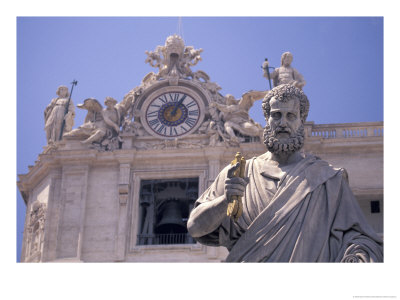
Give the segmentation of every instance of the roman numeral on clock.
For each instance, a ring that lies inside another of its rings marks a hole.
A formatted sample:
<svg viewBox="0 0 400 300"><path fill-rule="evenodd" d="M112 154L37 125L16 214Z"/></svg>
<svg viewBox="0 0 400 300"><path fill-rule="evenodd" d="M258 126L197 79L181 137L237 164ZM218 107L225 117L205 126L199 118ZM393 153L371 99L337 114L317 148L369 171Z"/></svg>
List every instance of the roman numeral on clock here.
<svg viewBox="0 0 400 300"><path fill-rule="evenodd" d="M186 104L186 107L189 108L195 105L197 105L195 101L192 101L188 104Z"/></svg>
<svg viewBox="0 0 400 300"><path fill-rule="evenodd" d="M161 127L157 129L158 134L159 133L163 133L162 134L166 135L166 127L163 125L161 125Z"/></svg>
<svg viewBox="0 0 400 300"><path fill-rule="evenodd" d="M172 102L177 102L179 99L179 95L181 94L177 93L169 93L169 96Z"/></svg>
<svg viewBox="0 0 400 300"><path fill-rule="evenodd" d="M163 95L161 95L158 99L162 101L163 103L164 104L168 102L168 100L165 94Z"/></svg>
<svg viewBox="0 0 400 300"><path fill-rule="evenodd" d="M152 127L157 124L159 124L159 122L160 122L158 118L153 120L152 120L148 122L151 127Z"/></svg>
<svg viewBox="0 0 400 300"><path fill-rule="evenodd" d="M198 116L199 114L199 110L193 110L188 112L189 116Z"/></svg>
<svg viewBox="0 0 400 300"><path fill-rule="evenodd" d="M191 127L195 125L196 121L196 119L190 117L186 119L185 122L189 127Z"/></svg>
<svg viewBox="0 0 400 300"><path fill-rule="evenodd" d="M148 112L147 114L147 118L157 117L158 115L158 111L154 111L152 112Z"/></svg>
<svg viewBox="0 0 400 300"><path fill-rule="evenodd" d="M170 130L169 134L170 136L174 135L178 135L178 133L176 129L177 128L171 127L170 126Z"/></svg>

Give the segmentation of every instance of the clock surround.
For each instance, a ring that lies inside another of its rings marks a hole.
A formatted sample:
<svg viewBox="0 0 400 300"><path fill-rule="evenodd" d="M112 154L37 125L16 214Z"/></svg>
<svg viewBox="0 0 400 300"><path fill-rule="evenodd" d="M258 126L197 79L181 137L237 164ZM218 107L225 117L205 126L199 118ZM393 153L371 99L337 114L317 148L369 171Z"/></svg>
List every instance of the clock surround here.
<svg viewBox="0 0 400 300"><path fill-rule="evenodd" d="M204 120L205 110L205 106L204 101L199 93L193 89L180 85L175 86L166 86L155 90L144 99L140 111L140 116L141 122L146 131L155 137L165 139L172 139L181 138L195 132Z"/></svg>

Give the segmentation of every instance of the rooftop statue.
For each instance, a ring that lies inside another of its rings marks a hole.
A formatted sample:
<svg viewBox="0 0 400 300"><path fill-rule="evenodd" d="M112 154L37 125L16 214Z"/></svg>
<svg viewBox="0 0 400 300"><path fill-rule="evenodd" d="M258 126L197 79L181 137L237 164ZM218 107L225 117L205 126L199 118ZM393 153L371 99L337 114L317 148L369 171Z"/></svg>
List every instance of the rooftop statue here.
<svg viewBox="0 0 400 300"><path fill-rule="evenodd" d="M299 88L302 89L306 83L303 77L296 69L291 67L291 64L293 60L293 55L289 52L284 52L281 57L281 67L277 68L272 72L271 77L274 87L278 86L282 84L290 84L294 85Z"/></svg>
<svg viewBox="0 0 400 300"><path fill-rule="evenodd" d="M102 105L96 99L92 98L85 99L83 104L78 104L77 107L88 111L83 124L65 135L66 138L74 137L80 139L85 139L80 143L85 144L91 144L96 143L106 149L103 150L112 150L118 146L112 144L117 142L122 120L123 107L121 104L117 104L117 100L111 97L106 97L104 103L107 107L103 109Z"/></svg>
<svg viewBox="0 0 400 300"><path fill-rule="evenodd" d="M188 232L200 243L211 246L225 246L229 251L226 262L383 262L383 243L367 222L349 187L347 172L343 169L334 167L313 155L307 155L300 152L304 142L304 126L309 110L309 102L302 90L292 84L282 84L272 89L265 97L262 105L267 124L264 130L264 142L268 151L264 154L246 161L243 178L234 176L241 163L230 165L222 170L213 183L197 200L188 220ZM232 218L227 215L228 204L232 198L242 197L242 216Z"/></svg>
<svg viewBox="0 0 400 300"><path fill-rule="evenodd" d="M200 76L205 74L197 74L193 73L190 67L196 65L201 59L200 54L204 49L195 49L191 46L185 46L183 39L177 35L172 35L167 38L164 46L157 46L154 51L147 51L145 52L149 57L144 61L152 66L159 69L159 72L154 76L154 80L165 78L172 78ZM151 73L145 76L146 80L144 82L148 81L154 73Z"/></svg>
<svg viewBox="0 0 400 300"><path fill-rule="evenodd" d="M221 120L224 121L224 127L225 131L229 134L230 138L233 142L238 142L242 141L242 138L236 137L235 130L243 135L257 137L263 132L261 126L249 117L249 109L253 106L254 102L261 99L265 96L267 92L261 91L250 91L244 94L243 94L240 100L236 100L231 94L226 95L226 104L222 104L214 102L209 105L216 108L220 111Z"/></svg>
<svg viewBox="0 0 400 300"><path fill-rule="evenodd" d="M53 98L50 103L46 108L44 112L45 125L45 129L47 141L48 144L58 141L62 138L63 133L71 131L74 124L75 111L73 102L70 98L70 95L66 86L59 86L56 92L58 96L57 98Z"/></svg>
<svg viewBox="0 0 400 300"><path fill-rule="evenodd" d="M105 124L104 119L102 115L102 107L100 103L96 99L92 98L85 99L83 104L78 104L77 106L78 108L88 110L83 124L78 127L65 135L66 138L74 137L83 138L82 144L88 144L97 141L102 138L105 134Z"/></svg>

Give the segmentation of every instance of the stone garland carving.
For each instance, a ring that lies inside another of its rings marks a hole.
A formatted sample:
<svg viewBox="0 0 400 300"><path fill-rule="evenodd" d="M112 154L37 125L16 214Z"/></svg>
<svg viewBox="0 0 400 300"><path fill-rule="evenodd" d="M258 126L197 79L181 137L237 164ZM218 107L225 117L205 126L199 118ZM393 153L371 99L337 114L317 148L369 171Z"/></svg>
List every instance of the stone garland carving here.
<svg viewBox="0 0 400 300"><path fill-rule="evenodd" d="M45 203L34 202L36 203L33 203L29 217L29 223L27 227L27 241L26 256L31 257L41 252L41 247L43 243L44 237L44 229L47 206Z"/></svg>

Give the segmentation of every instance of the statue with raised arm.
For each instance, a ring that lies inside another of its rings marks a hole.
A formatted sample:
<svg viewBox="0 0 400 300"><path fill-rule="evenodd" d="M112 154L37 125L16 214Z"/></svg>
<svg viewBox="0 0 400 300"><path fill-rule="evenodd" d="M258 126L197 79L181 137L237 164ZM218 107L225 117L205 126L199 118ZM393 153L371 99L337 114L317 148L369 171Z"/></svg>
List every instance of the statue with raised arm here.
<svg viewBox="0 0 400 300"><path fill-rule="evenodd" d="M240 163L229 165L223 169L212 184L196 201L187 223L189 233L200 243L211 246L225 246L229 251L226 262L383 262L383 242L367 222L349 186L347 172L342 168L336 168L313 155L299 152L304 143L304 126L309 110L309 102L303 91L291 84L284 84L272 89L264 98L262 106L267 124L264 130L264 142L268 150L265 154L247 160L243 174L236 176ZM228 204L235 199L241 199L242 208L241 213L233 217L229 215Z"/></svg>
<svg viewBox="0 0 400 300"><path fill-rule="evenodd" d="M71 131L74 124L75 111L73 101L69 98L69 94L67 86L59 86L56 92L58 97L52 99L50 103L46 108L44 112L45 125L45 129L47 141L48 144L60 140L61 131L66 132ZM66 124L62 130L64 119Z"/></svg>
<svg viewBox="0 0 400 300"><path fill-rule="evenodd" d="M262 133L262 129L260 125L255 122L249 116L249 111L255 101L263 98L267 92L263 91L249 91L243 95L239 101L237 100L231 94L226 95L226 104L222 104L214 102L209 105L216 108L220 111L221 118L224 123L224 127L225 131L229 134L231 141L236 142L242 141L242 138L236 136L235 130L243 135L248 136L258 137Z"/></svg>
<svg viewBox="0 0 400 300"><path fill-rule="evenodd" d="M293 55L289 52L284 52L281 57L281 67L277 68L272 72L271 77L274 87L284 84L291 84L301 89L303 88L306 83L303 77L296 69L291 67L291 64L293 60Z"/></svg>

